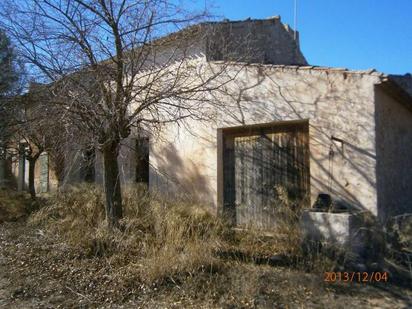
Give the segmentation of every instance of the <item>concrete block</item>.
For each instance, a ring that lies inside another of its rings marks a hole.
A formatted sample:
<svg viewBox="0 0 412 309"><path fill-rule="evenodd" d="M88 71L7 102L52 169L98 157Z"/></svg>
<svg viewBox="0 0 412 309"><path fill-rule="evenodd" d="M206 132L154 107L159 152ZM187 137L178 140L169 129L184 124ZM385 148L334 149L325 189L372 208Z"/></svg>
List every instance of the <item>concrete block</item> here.
<svg viewBox="0 0 412 309"><path fill-rule="evenodd" d="M323 242L334 246L345 247L351 247L357 240L358 231L360 230L361 226L360 220L354 215L350 213L334 213L324 212L304 211L302 216L301 223L304 239Z"/></svg>

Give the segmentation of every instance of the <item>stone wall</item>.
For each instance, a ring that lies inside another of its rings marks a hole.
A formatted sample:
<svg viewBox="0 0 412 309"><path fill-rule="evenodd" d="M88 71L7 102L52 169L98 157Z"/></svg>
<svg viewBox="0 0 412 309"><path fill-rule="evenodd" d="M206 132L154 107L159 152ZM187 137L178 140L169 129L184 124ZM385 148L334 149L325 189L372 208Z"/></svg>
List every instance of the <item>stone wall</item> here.
<svg viewBox="0 0 412 309"><path fill-rule="evenodd" d="M379 79L379 74L372 72L353 72L340 70L305 67L258 65L243 66L235 64L228 69L236 78L214 93L215 107L215 120L205 123L195 122L179 127L171 125L165 129L161 140L152 142L151 162L153 166L150 181L151 185L166 190L181 190L217 205L217 128L291 120L308 119L310 126L310 148L311 204L320 192L331 192L334 196L351 205L377 214L376 174L375 129L374 85ZM332 136L339 138L343 143L332 140ZM330 158L330 149L333 148L334 156Z"/></svg>
<svg viewBox="0 0 412 309"><path fill-rule="evenodd" d="M213 61L223 60L228 61L240 61L250 63L256 63L294 65L303 65L307 64L305 59L299 48L298 32L296 35L296 42L294 39L295 32L287 25L281 23L280 17L274 17L264 20L229 21L210 24L206 27L208 33L207 40L206 55L208 60Z"/></svg>
<svg viewBox="0 0 412 309"><path fill-rule="evenodd" d="M206 59L220 60L224 59L249 62L281 64L306 64L306 61L299 49L298 42L293 41L294 31L286 25L282 24L279 17L263 20L250 20L230 22L205 23L188 28L155 41L153 46L159 46L155 51L147 57L143 70L149 70L159 66L167 66L171 67L183 59L188 60L195 59L195 67L199 68L199 64L204 67L208 66ZM61 183L62 186L75 184L84 181L82 173L82 153L78 145L65 145L66 149L63 176ZM119 156L121 179L123 183L133 182L135 178L135 159L133 146L134 138L132 136L123 142L122 149ZM207 179L200 175L205 171L199 171L198 163L189 166L192 171L193 175L186 177L185 173L165 172L162 178L172 187L172 183L168 179L179 177L180 182L191 184L191 191L201 191L205 189L209 181L213 181L214 175L210 174ZM103 182L103 165L101 156L96 151L96 159L95 166L96 170L95 179L98 184ZM174 169L182 168L186 169L188 162L183 162L179 165L176 157ZM160 175L169 168L162 168L156 174ZM57 187L57 177L54 179L52 188ZM171 145L168 154L173 155L174 151ZM216 48L220 49L220 57L216 56ZM212 191L208 192L207 197L214 196ZM35 181L38 187L39 180L37 175ZM157 168L153 165L152 170Z"/></svg>
<svg viewBox="0 0 412 309"><path fill-rule="evenodd" d="M59 184L58 178L49 157L48 157L47 161L48 171L47 181L45 181L44 176L41 175L41 168L42 160L41 156L48 156L47 153L43 153L35 163L34 179L35 189L37 194L42 193L49 191L54 191L58 188ZM10 167L12 175L12 187L21 190L26 191L28 190L29 168L29 162L26 160L16 160L16 159L11 162ZM18 176L21 172L25 173L21 176ZM25 167L19 166L21 163ZM19 181L21 184L19 185Z"/></svg>
<svg viewBox="0 0 412 309"><path fill-rule="evenodd" d="M376 105L375 122L376 120L376 158L377 162L376 171L378 194L378 209L379 217L383 220L387 219L388 217L412 212L412 111L408 109L403 105L396 101L379 87L376 87L375 97Z"/></svg>
<svg viewBox="0 0 412 309"><path fill-rule="evenodd" d="M202 98L208 102L209 120L197 121L188 119L178 124L164 125L159 134L150 136L150 186L163 192L188 194L217 207L218 168L217 159L217 129L243 125L260 124L278 121L309 120L309 132L311 205L320 192L325 192L347 204L382 217L410 211L412 196L404 192L412 192L412 160L410 155L412 142L411 112L381 90L375 88L382 75L373 71L348 71L343 69L323 68L308 66L293 66L289 64L307 64L293 37L293 32L281 23L279 17L266 20L204 24L206 35L196 32L193 41L178 47L183 55L193 58L193 67L200 71L207 67L217 72L222 66L226 67L224 74L216 82L225 84ZM134 181L136 160L133 150L134 141L132 136L125 141L119 158L122 183ZM70 159L66 165L67 184L81 181L78 150L71 150ZM170 56L175 53L173 46L169 46L154 58L153 63L165 62L172 63ZM103 183L101 156L96 156L96 182ZM242 60L246 63L230 63L216 60ZM405 88L410 86L408 80L402 79ZM246 64L253 61L259 64Z"/></svg>

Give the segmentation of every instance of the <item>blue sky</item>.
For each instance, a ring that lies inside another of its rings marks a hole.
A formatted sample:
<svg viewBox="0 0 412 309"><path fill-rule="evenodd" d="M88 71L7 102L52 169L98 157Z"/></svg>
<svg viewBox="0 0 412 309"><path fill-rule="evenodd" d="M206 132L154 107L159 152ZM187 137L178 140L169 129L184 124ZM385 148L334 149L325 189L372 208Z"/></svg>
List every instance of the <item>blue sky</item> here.
<svg viewBox="0 0 412 309"><path fill-rule="evenodd" d="M404 74L412 71L412 0L298 0L298 29L300 33L301 49L310 64L327 66L342 67L353 69L366 69L373 68L386 73ZM264 18L276 15L280 15L283 22L293 26L293 16L294 0L207 0L208 4L213 3L215 14L234 20L240 20L248 18Z"/></svg>

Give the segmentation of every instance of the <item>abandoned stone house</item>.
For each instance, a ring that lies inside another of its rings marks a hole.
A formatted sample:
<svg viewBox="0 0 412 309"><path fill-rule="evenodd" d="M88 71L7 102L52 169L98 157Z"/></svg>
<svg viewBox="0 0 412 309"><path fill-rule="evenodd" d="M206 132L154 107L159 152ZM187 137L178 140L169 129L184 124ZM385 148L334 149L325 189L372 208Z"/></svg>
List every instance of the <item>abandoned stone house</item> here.
<svg viewBox="0 0 412 309"><path fill-rule="evenodd" d="M138 155L125 149L120 152L121 175L123 182L147 181L150 187L167 193L185 192L217 208L230 211L237 224L255 223L264 226L270 225L273 219L268 206L279 188L284 188L290 198L300 201L310 208L321 193L329 193L341 206L366 210L382 219L412 211L412 77L388 75L374 70L360 71L309 65L301 52L294 31L282 23L279 16L263 20L226 21L211 24L224 34L225 40L240 41L248 37L254 52L249 54L242 48L230 51L243 60L237 62L225 56L232 45L219 42L219 37L207 36L208 44L201 40L192 51L193 56L216 67L231 60L227 70L236 72L236 77L225 86L225 90L213 94L216 100L224 103L213 120L200 122L188 121L187 125L168 124L160 137L128 138L127 144L139 143L149 148L141 147ZM37 167L36 182L39 191L54 190L58 184L53 171L48 169L47 153L43 155ZM72 163L65 168L65 183L74 183L82 180L80 153L74 153ZM16 164L14 172L22 187L26 178L22 158L19 169ZM95 165L95 182L102 182L101 160L97 155Z"/></svg>

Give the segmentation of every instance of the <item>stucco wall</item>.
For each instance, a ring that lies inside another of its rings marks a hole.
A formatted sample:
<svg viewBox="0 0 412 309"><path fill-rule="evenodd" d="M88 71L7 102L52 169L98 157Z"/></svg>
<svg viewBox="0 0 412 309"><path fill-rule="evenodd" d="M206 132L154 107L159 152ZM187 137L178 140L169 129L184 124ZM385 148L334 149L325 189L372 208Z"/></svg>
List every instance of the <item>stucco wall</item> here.
<svg viewBox="0 0 412 309"><path fill-rule="evenodd" d="M121 141L121 143L118 157L119 167L119 175L121 183L125 185L129 183L133 183L135 181L136 171L136 140L133 135ZM102 154L98 151L96 151L95 164L95 182L99 184L104 184L103 163L103 158Z"/></svg>
<svg viewBox="0 0 412 309"><path fill-rule="evenodd" d="M161 138L152 139L151 160L152 168L150 178L151 185L163 191L179 190L195 195L216 205L217 183L217 165L216 132L217 128L250 124L265 123L280 120L310 119L310 151L311 197L313 202L319 192L328 192L330 179L332 179L331 193L352 205L377 213L376 204L377 199L376 192L375 162L374 85L378 80L378 74L369 72L361 73L305 67L251 65L243 68L239 65L232 65L229 70L236 78L218 91L213 92L213 99L216 104L210 114L216 113L214 120L204 123L188 121L185 125L170 125L164 129ZM345 142L343 148L340 142L332 142L331 136L337 137ZM335 154L333 158L333 170L329 156L331 145Z"/></svg>
<svg viewBox="0 0 412 309"><path fill-rule="evenodd" d="M152 59L148 66L160 63L171 63L189 53L188 64L196 74L225 67L225 72L215 83L226 83L204 97L198 107L207 109L209 121L198 121L187 119L177 124L166 124L150 137L150 186L164 192L189 194L217 206L217 129L234 126L307 119L309 123L311 205L320 192L328 192L350 205L367 210L381 217L397 214L411 209L412 193L412 173L408 173L412 168L411 150L412 140L411 114L396 101L374 86L379 82L380 74L372 71L359 72L306 66L274 65L209 62L205 60L218 59L211 55L208 44L213 37L202 34L180 46L167 46ZM248 42L255 58L248 60L263 63L302 64L306 62L293 39L293 33L276 19L221 24L223 32L212 32L219 40L225 31L229 31L228 39L236 41L252 35L253 41ZM135 179L135 157L133 153L134 141L132 136L125 141L119 157L121 178L124 183ZM81 181L79 151L72 149L64 172L68 183ZM96 182L103 182L101 155L96 156ZM247 56L248 50L234 49L242 53L234 58ZM173 63L169 69L173 72Z"/></svg>
<svg viewBox="0 0 412 309"><path fill-rule="evenodd" d="M137 81L144 85L152 78L158 78L157 74L146 74L154 68L167 67L171 73L180 69L180 81L188 79L202 71L206 71L209 65L206 61L212 51L209 44L215 42L219 47L222 38L233 51L226 50L220 54L226 58L230 52L230 59L235 61L244 60L251 62L293 64L303 64L307 63L293 38L294 32L289 27L281 23L280 17L263 20L249 20L232 22L212 23L206 23L194 26L153 42L153 48L146 59L142 69L142 78ZM179 178L179 183L190 185L190 191L211 200L215 200L215 189L208 190L215 178L215 170L209 163L210 158L215 158L213 145L199 144L199 138L192 140L197 158L192 164L188 161L180 162L173 147L180 147L178 143L163 150L167 154L158 156L158 166L153 166L153 170L158 169L157 175L164 174L163 183L167 183L171 187L175 186L176 181L169 182L172 179ZM82 173L82 154L79 146L74 143L66 146L63 176L60 185L69 185L78 183L84 180ZM133 154L133 136L124 141L119 157L121 180L126 183L135 179L135 158ZM95 179L98 184L103 182L102 158L96 151L96 170ZM185 141L182 150L187 148L187 141L190 135L186 132L181 136ZM214 135L214 130L200 134L203 136ZM192 67L185 71L181 69L182 64ZM203 153L204 148L210 150L207 155ZM143 89L140 93L144 98L146 94ZM130 109L134 110L138 104L133 104ZM174 162L173 168L168 167L170 162ZM159 86L164 85L163 81L159 79ZM152 144L157 144L156 139L152 139ZM173 140L172 136L167 138L168 142ZM219 60L224 58L214 57L213 60ZM205 160L201 159L202 155L206 155ZM166 136L157 136L160 140ZM203 161L207 162L207 166L203 166ZM204 126L209 129L209 123ZM173 127L171 131L177 131ZM155 157L157 151L153 151ZM198 123L193 124L197 127Z"/></svg>
<svg viewBox="0 0 412 309"><path fill-rule="evenodd" d="M376 112L375 114L376 126L377 169L376 167L378 194L378 213L380 218L384 221L388 217L412 212L412 112L396 101L377 86L375 95L376 107Z"/></svg>
<svg viewBox="0 0 412 309"><path fill-rule="evenodd" d="M48 172L48 191L55 191L58 187L59 183L58 182L58 178L55 171L54 172L52 164L49 157ZM34 181L36 193L44 193L41 186L41 178L42 180L41 171L41 157L35 162ZM11 170L13 179L12 180L12 186L17 188L17 184L19 176L19 163L23 161L14 160L11 164ZM26 160L24 160L24 182L23 190L28 191L29 175L29 162Z"/></svg>

